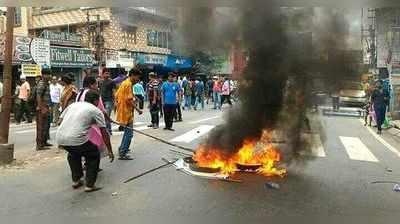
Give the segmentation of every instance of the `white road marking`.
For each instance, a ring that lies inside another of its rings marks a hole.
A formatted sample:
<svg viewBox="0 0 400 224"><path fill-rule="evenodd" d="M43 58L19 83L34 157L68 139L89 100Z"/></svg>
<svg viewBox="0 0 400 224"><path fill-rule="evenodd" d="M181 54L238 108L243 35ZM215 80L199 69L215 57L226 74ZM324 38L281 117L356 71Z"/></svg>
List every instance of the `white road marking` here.
<svg viewBox="0 0 400 224"><path fill-rule="evenodd" d="M222 117L220 116L216 116L212 117L203 119L190 122L188 123L191 124L195 124L211 120L216 119Z"/></svg>
<svg viewBox="0 0 400 224"><path fill-rule="evenodd" d="M366 161L373 162L378 162L378 160L362 142L359 138L353 137L347 137L339 136L340 139L345 148L347 153L352 160Z"/></svg>
<svg viewBox="0 0 400 224"><path fill-rule="evenodd" d="M198 127L189 131L184 134L177 137L171 140L173 142L182 142L189 143L194 140L206 134L216 126L206 125L202 125Z"/></svg>
<svg viewBox="0 0 400 224"><path fill-rule="evenodd" d="M380 136L373 131L370 127L367 127L367 129L370 133L372 135L382 144L388 149L399 157L400 157L400 152L394 147L387 142ZM360 122L364 124L365 121L361 119L360 118Z"/></svg>
<svg viewBox="0 0 400 224"><path fill-rule="evenodd" d="M37 130L35 129L30 129L21 131L14 132L17 134L22 134L34 132Z"/></svg>
<svg viewBox="0 0 400 224"><path fill-rule="evenodd" d="M311 134L312 135L307 135L310 139L313 144L311 148L311 151L301 151L300 153L301 155L319 157L326 157L326 152L325 154L324 148L321 141L320 135L316 134Z"/></svg>
<svg viewBox="0 0 400 224"><path fill-rule="evenodd" d="M36 132L36 127L35 129L31 129L20 131L16 131L15 134L23 134ZM56 133L57 131L57 129L51 129L50 132L50 134Z"/></svg>

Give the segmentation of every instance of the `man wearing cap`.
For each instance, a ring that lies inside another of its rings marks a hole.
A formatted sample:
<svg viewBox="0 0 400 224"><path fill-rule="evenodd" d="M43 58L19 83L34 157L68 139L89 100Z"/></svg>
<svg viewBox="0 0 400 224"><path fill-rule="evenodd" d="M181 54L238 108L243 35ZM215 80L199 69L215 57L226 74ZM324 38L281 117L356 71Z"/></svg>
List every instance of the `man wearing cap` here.
<svg viewBox="0 0 400 224"><path fill-rule="evenodd" d="M16 120L17 124L20 124L23 117L25 114L28 123L32 123L32 119L29 108L28 100L31 93L31 88L29 82L26 81L26 77L23 75L21 75L20 78L21 82L21 86L19 90L19 93L18 98L20 101L20 105L16 112Z"/></svg>

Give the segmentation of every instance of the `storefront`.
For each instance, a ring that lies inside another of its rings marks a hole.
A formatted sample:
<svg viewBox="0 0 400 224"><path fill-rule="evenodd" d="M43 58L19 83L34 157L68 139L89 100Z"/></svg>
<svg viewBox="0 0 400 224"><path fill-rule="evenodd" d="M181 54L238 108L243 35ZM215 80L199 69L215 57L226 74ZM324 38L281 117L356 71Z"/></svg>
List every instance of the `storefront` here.
<svg viewBox="0 0 400 224"><path fill-rule="evenodd" d="M67 73L73 73L76 81L76 86L80 86L82 78L82 72L84 68L92 67L94 61L92 51L89 49L81 48L65 47L55 46L51 46L50 50L51 54L51 58L50 62L53 74L57 76L61 76Z"/></svg>

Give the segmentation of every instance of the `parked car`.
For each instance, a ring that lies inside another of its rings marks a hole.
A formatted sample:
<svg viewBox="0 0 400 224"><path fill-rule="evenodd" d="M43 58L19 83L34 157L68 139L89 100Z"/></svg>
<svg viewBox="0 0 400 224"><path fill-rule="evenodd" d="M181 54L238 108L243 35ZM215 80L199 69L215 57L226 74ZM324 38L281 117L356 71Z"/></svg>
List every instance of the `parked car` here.
<svg viewBox="0 0 400 224"><path fill-rule="evenodd" d="M344 82L339 91L339 102L341 105L345 105L363 107L367 102L367 97L366 93L363 88L362 84L360 82L349 81L345 82Z"/></svg>

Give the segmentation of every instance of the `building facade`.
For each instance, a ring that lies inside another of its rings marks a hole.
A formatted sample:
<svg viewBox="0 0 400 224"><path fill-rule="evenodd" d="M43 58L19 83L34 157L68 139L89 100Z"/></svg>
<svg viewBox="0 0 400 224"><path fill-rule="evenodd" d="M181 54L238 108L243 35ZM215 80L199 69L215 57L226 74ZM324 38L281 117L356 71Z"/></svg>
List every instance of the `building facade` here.
<svg viewBox="0 0 400 224"><path fill-rule="evenodd" d="M172 53L169 47L171 40L171 20L167 18L136 9L130 8L126 9L105 7L101 8L89 8L78 8L72 9L56 8L34 9L32 16L32 25L30 28L30 34L37 36L44 30L50 30L75 33L82 36L82 45L95 51L97 47L101 47L101 58L104 58L107 50L126 51L168 55Z"/></svg>

